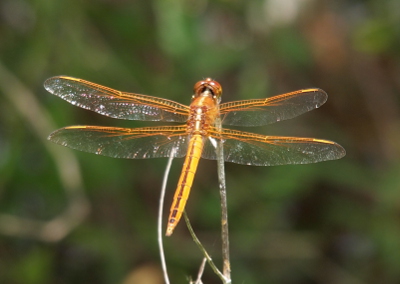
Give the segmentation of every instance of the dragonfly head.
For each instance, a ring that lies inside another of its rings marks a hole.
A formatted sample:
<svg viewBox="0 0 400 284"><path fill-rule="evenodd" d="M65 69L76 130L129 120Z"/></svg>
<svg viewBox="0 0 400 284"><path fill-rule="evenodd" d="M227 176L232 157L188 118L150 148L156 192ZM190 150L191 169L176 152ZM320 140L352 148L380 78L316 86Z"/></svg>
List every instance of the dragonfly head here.
<svg viewBox="0 0 400 284"><path fill-rule="evenodd" d="M210 93L214 99L218 102L220 102L222 93L222 88L220 84L216 81L215 81L210 78L206 78L205 80L200 81L195 84L194 89L194 93L193 98L199 97L200 96L206 93Z"/></svg>

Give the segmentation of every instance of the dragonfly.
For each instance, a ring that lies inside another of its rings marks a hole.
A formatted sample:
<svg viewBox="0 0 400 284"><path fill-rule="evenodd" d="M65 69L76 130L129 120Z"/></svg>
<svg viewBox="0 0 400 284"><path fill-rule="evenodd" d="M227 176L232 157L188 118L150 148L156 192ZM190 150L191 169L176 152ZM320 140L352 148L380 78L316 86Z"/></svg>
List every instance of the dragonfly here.
<svg viewBox="0 0 400 284"><path fill-rule="evenodd" d="M56 76L46 80L44 86L46 90L74 105L113 118L130 120L176 122L182 124L178 125L132 128L78 125L65 127L51 133L48 139L58 144L82 151L116 158L139 159L166 157L185 158L183 167L173 199L166 229L166 235L171 236L180 219L188 199L200 158L217 160L216 148L217 142L222 142L224 161L245 165L260 166L271 166L289 164L306 164L342 158L345 154L344 148L335 142L321 139L277 136L268 136L221 127L221 125L242 126L261 126L292 118L319 107L327 101L327 95L322 89L310 88L261 99L253 99L221 103L222 87L217 81L207 78L196 83L194 89L190 106L170 100L152 96L123 92L81 79L65 76Z"/></svg>

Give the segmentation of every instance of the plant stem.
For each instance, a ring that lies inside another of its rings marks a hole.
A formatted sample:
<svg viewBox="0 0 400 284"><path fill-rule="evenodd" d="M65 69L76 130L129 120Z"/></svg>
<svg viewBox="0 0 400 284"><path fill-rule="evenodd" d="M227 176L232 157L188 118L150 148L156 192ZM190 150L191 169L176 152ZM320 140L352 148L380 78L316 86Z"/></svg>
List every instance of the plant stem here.
<svg viewBox="0 0 400 284"><path fill-rule="evenodd" d="M217 156L217 162L219 182L220 193L221 203L221 227L222 249L223 269L223 273L226 279L228 279L231 283L231 269L230 264L229 241L228 218L226 186L225 172L224 165L224 161L223 142L221 138L217 142L217 146L216 150ZM221 130L222 128L220 119L218 119L215 124L217 129Z"/></svg>
<svg viewBox="0 0 400 284"><path fill-rule="evenodd" d="M164 250L163 245L162 225L163 215L164 200L167 182L172 163L172 161L175 155L176 150L174 147L171 151L170 155L164 174L162 186L160 194L159 204L158 221L158 231L157 235L159 247L160 254L160 258L163 272L164 279L166 284L170 284L166 265Z"/></svg>

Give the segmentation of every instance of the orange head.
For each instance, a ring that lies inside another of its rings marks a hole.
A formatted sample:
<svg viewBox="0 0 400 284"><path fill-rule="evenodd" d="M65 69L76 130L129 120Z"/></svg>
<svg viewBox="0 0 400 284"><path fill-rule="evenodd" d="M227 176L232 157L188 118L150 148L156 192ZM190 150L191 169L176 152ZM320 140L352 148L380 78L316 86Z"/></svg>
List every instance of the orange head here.
<svg viewBox="0 0 400 284"><path fill-rule="evenodd" d="M207 79L197 82L194 86L194 93L193 98L197 97L204 93L204 92L208 90L212 94L213 98L217 100L219 102L221 98L222 92L222 88L220 84L216 81L215 81L210 78L205 78Z"/></svg>

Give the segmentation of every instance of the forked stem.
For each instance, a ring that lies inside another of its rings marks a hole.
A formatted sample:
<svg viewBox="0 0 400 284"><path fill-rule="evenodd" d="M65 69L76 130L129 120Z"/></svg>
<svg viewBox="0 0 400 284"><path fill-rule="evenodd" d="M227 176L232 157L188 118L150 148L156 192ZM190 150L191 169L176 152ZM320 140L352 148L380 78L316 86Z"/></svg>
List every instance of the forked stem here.
<svg viewBox="0 0 400 284"><path fill-rule="evenodd" d="M212 260L210 256L200 241L197 237L192 227L189 219L187 215L186 211L184 211L183 214L187 227L192 237L192 238L199 248L200 250L203 254L212 269L220 278L223 282L225 284L230 283L230 279L229 282L224 275L218 269Z"/></svg>

